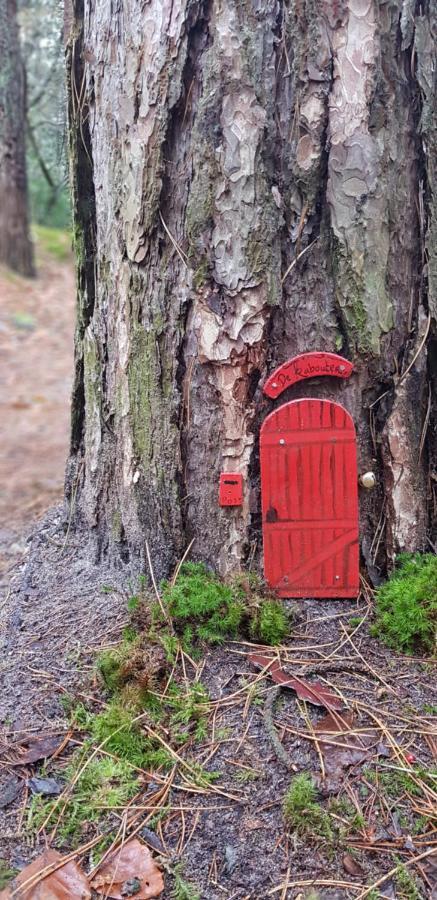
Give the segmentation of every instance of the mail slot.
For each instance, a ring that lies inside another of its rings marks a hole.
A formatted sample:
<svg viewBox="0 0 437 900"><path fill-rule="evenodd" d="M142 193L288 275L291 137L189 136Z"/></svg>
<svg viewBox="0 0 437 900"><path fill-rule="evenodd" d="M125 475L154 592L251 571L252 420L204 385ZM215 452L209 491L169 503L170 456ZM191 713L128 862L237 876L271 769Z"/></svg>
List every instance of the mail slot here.
<svg viewBox="0 0 437 900"><path fill-rule="evenodd" d="M219 500L220 506L241 506L243 501L243 478L242 474L236 473L221 473L220 477L219 492Z"/></svg>

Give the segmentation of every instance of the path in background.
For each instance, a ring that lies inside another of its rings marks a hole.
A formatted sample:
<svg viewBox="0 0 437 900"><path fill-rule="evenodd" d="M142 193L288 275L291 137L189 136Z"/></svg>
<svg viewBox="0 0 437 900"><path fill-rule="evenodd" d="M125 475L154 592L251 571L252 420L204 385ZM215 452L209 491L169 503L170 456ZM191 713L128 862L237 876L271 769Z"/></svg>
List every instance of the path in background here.
<svg viewBox="0 0 437 900"><path fill-rule="evenodd" d="M25 547L25 538L34 519L62 496L64 473L69 437L69 409L73 367L73 340L75 291L73 261L68 234L38 227L36 237L38 276L35 280L24 279L0 267L0 407L1 427L0 456L0 574L10 568Z"/></svg>

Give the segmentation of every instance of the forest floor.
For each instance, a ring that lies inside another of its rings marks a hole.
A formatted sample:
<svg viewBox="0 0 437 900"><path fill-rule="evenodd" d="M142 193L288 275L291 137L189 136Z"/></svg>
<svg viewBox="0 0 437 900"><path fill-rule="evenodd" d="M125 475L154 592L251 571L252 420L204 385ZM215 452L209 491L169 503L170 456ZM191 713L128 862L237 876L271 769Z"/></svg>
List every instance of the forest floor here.
<svg viewBox="0 0 437 900"><path fill-rule="evenodd" d="M2 355L8 365L0 387L5 437L0 460L3 588L0 636L0 886L50 846L71 856L87 873L101 863L101 854L136 835L150 848L164 875L163 900L247 900L387 897L405 900L437 896L436 727L435 667L432 660L405 657L388 650L369 630L373 615L371 592L366 591L358 601L299 601L287 604L291 615L290 635L278 648L259 647L244 641L204 648L196 661L180 651L174 664L166 663L150 694L157 702L135 722L125 721L131 743L101 736L105 714L122 716L99 672L99 661L122 641L125 649L137 624L132 595L145 594L144 582L130 581L124 572L100 568L69 525L65 508L56 506L36 523L34 518L61 496L68 429L73 303L72 261L55 257L40 245L40 279L31 283L0 273ZM274 683L267 664L260 670L248 657L255 653L279 660L284 671L298 679L294 689ZM5 892L4 897L88 898L88 887L50 894L47 879L38 892ZM292 802L293 824L284 820L283 801L296 774L311 778L310 795L302 780ZM135 862L123 887L123 896L158 896L137 890ZM149 765L131 763L133 747L144 753L148 739ZM129 670L147 682L147 665L136 660ZM122 896L107 885L105 896Z"/></svg>
<svg viewBox="0 0 437 900"><path fill-rule="evenodd" d="M437 870L435 666L431 660L398 656L369 634L372 609L369 594L356 601L300 601L289 604L293 615L289 638L277 649L232 642L216 648L206 646L199 661L181 654L154 689L162 707L142 713L138 725L123 716L99 674L98 659L129 634L132 600L139 587L118 573L105 571L84 555L81 539L68 529L65 514L61 508L51 511L37 527L25 562L17 568L4 605L0 761L0 828L4 865L17 872L49 846L72 856L87 872L98 865L102 852L134 835L145 842L164 872L164 900L263 900L267 898L403 898L436 897ZM335 711L298 698L295 690L274 684L267 669L259 670L248 657L254 652L277 658L284 670L319 692L324 689L335 697ZM314 796L295 806L296 822L291 826L284 821L283 802L294 775L307 773L316 785ZM113 730L127 725L130 740L108 743L103 721ZM155 763L140 764L130 751L151 744ZM147 666L136 659L129 669L147 682ZM53 798L40 796L47 787L64 793ZM168 703L167 718L159 717Z"/></svg>
<svg viewBox="0 0 437 900"><path fill-rule="evenodd" d="M73 341L75 302L74 272L70 237L67 233L38 227L35 233L37 279L24 279L0 266L0 355L1 359L0 400L2 435L0 450L0 574L10 568L25 549L25 535L35 518L62 497L63 483L69 436L69 409L73 367Z"/></svg>

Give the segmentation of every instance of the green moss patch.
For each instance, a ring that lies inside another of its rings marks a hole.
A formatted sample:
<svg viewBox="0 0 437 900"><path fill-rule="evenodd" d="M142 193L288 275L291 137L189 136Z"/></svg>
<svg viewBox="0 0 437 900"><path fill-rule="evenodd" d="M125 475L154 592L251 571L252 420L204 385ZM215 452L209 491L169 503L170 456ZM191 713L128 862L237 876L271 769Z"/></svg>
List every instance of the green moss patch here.
<svg viewBox="0 0 437 900"><path fill-rule="evenodd" d="M372 631L375 636L380 636L387 645L403 653L411 654L418 651L430 653L435 652L437 616L437 557L432 554L403 554L398 557L396 568L389 580L376 591L376 621Z"/></svg>
<svg viewBox="0 0 437 900"><path fill-rule="evenodd" d="M330 816L317 801L317 792L311 777L306 773L302 773L293 778L285 797L283 807L284 818L288 826L299 835L311 835L331 840L333 835Z"/></svg>
<svg viewBox="0 0 437 900"><path fill-rule="evenodd" d="M241 637L249 637L264 644L276 644L283 640L289 631L289 621L284 606L275 598L261 595L261 586L255 576L239 576L228 582L224 582L200 563L184 563L175 583L165 581L162 586L162 599L184 647L190 652L200 643L219 644L228 639L237 639ZM154 612L155 620L162 621L162 613L157 607Z"/></svg>

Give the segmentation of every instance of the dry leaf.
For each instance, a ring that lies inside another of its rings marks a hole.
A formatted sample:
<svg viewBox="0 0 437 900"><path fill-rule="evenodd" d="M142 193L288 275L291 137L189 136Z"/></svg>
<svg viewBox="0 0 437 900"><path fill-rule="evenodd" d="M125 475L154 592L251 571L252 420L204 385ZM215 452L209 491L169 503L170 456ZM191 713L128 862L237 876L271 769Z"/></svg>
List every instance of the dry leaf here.
<svg viewBox="0 0 437 900"><path fill-rule="evenodd" d="M11 749L14 753L18 754L15 759L7 761L8 766L16 766L27 765L52 756L61 745L64 739L57 734L56 736L38 737L32 737L23 742L18 746L14 745Z"/></svg>
<svg viewBox="0 0 437 900"><path fill-rule="evenodd" d="M336 793L341 789L344 779L344 770L368 759L371 754L369 747L375 743L376 737L376 732L355 734L350 730L353 723L352 713L346 712L339 715L333 716L328 713L314 725L314 731L317 735L319 747L323 757L325 772L325 778L321 787L329 793Z"/></svg>
<svg viewBox="0 0 437 900"><path fill-rule="evenodd" d="M62 855L55 850L48 849L20 872L8 888L0 893L0 900L8 900L12 898L19 900L90 900L91 896L88 879L75 862L70 861L42 879L36 884L21 891L20 887L47 867L62 860Z"/></svg>
<svg viewBox="0 0 437 900"><path fill-rule="evenodd" d="M158 897L164 889L164 883L162 873L154 861L150 850L136 838L134 838L110 854L100 867L97 874L92 878L91 885L92 889L114 900L121 900L129 894L127 884L137 880L141 886L133 895L136 900L147 900Z"/></svg>
<svg viewBox="0 0 437 900"><path fill-rule="evenodd" d="M362 867L354 857L350 853L345 853L343 857L343 866L346 872L351 876L364 877L365 873Z"/></svg>
<svg viewBox="0 0 437 900"><path fill-rule="evenodd" d="M258 668L264 669L269 666L268 671L274 682L282 686L294 690L299 698L328 709L343 709L343 703L341 699L327 689L324 685L319 682L312 682L291 676L284 672L279 663L276 659L258 654L251 654L248 658L250 662Z"/></svg>
<svg viewBox="0 0 437 900"><path fill-rule="evenodd" d="M8 780L0 785L0 809L4 808L14 801L23 788L23 781L15 777L10 777Z"/></svg>

